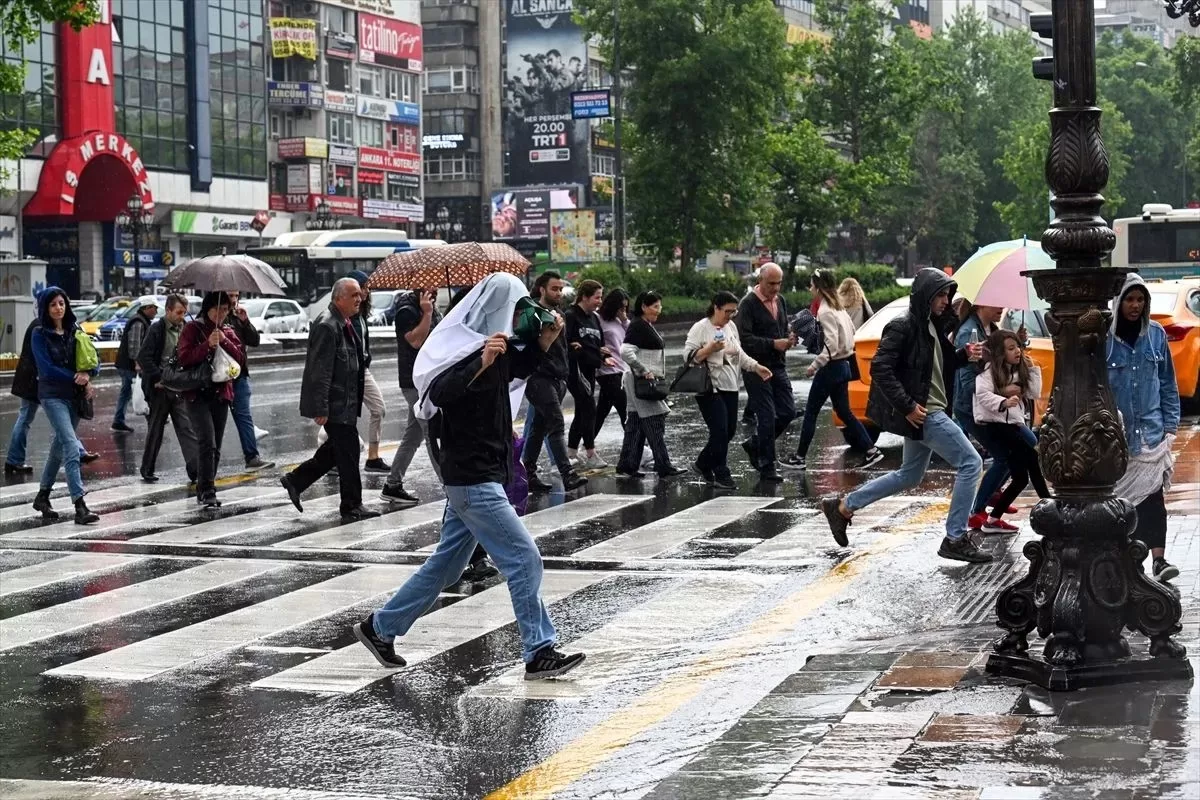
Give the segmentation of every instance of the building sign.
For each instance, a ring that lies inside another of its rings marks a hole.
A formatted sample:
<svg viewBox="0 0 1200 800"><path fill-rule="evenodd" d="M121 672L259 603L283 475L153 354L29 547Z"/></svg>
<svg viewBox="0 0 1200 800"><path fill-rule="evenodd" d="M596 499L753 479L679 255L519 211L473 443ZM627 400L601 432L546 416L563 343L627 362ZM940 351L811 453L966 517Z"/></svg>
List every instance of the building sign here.
<svg viewBox="0 0 1200 800"><path fill-rule="evenodd" d="M493 194L491 201L491 211L493 239L498 241L548 239L550 232L550 211L555 210L571 210L579 208L579 186L569 187L549 187L545 189L520 189L504 190Z"/></svg>
<svg viewBox="0 0 1200 800"><path fill-rule="evenodd" d="M416 104L378 98L360 96L358 100L357 115L386 121L420 125L420 107Z"/></svg>
<svg viewBox="0 0 1200 800"><path fill-rule="evenodd" d="M93 131L115 132L115 111L112 75L113 37L111 0L99 0L96 4L98 12L97 22L76 32L65 22L57 24L58 44L57 50L59 77L57 84L60 93L58 105L62 118L61 138L68 139Z"/></svg>
<svg viewBox="0 0 1200 800"><path fill-rule="evenodd" d="M328 90L325 91L324 104L326 109L329 110L348 113L354 113L357 106L357 99L356 95L340 91Z"/></svg>
<svg viewBox="0 0 1200 800"><path fill-rule="evenodd" d="M505 146L509 153L507 182L512 185L579 183L586 180L589 172L587 148L589 124L572 118L571 93L586 88L588 58L585 34L573 20L574 0L511 0L505 3L507 18L507 58L505 66L504 129ZM548 219L542 227L548 231Z"/></svg>
<svg viewBox="0 0 1200 800"><path fill-rule="evenodd" d="M353 197L353 180L354 168L351 166L331 164L329 170L329 185L326 193L332 196Z"/></svg>
<svg viewBox="0 0 1200 800"><path fill-rule="evenodd" d="M329 144L327 159L333 164L356 165L358 162L357 148L351 145L333 144Z"/></svg>
<svg viewBox="0 0 1200 800"><path fill-rule="evenodd" d="M310 193L321 193L323 188L321 163L312 163L287 165L287 186L289 194Z"/></svg>
<svg viewBox="0 0 1200 800"><path fill-rule="evenodd" d="M367 13L360 13L358 17L359 33L359 60L364 63L373 63L416 72L422 71L422 30L420 25L395 19L386 18Z"/></svg>
<svg viewBox="0 0 1200 800"><path fill-rule="evenodd" d="M394 199L398 198L405 201L421 202L421 191L420 180L417 176L398 173L386 173L387 196Z"/></svg>
<svg viewBox="0 0 1200 800"><path fill-rule="evenodd" d="M827 34L792 24L788 24L786 31L786 42L793 45L811 40L815 40L821 42L827 42L831 41L831 37Z"/></svg>
<svg viewBox="0 0 1200 800"><path fill-rule="evenodd" d="M371 147L359 147L359 166L367 168L420 175L421 170L421 162L419 157L394 151Z"/></svg>
<svg viewBox="0 0 1200 800"><path fill-rule="evenodd" d="M329 208L334 216L359 216L360 206L358 199L351 197L327 196L322 198L312 198L312 204L309 208L315 208L318 200L324 201Z"/></svg>
<svg viewBox="0 0 1200 800"><path fill-rule="evenodd" d="M359 184L377 184L382 185L385 181L385 173L381 171L360 168L358 172L358 180Z"/></svg>
<svg viewBox="0 0 1200 800"><path fill-rule="evenodd" d="M120 161L131 177L134 185L130 188L140 196L145 210L154 211L155 205L146 168L136 151L120 134L95 132L60 142L43 165L36 195L25 207L24 213L29 216L75 216L78 212L85 219L111 219L116 212L102 216L97 213L116 207L123 210L125 202L112 192L93 186L96 191L79 194L80 179L89 163L96 158L114 158Z"/></svg>
<svg viewBox="0 0 1200 800"><path fill-rule="evenodd" d="M441 151L452 150L462 150L466 148L465 136L462 134L431 134L422 137L422 145L424 149Z"/></svg>
<svg viewBox="0 0 1200 800"><path fill-rule="evenodd" d="M415 125L401 124L393 124L388 126L387 136L394 149L406 154L419 157L421 155L420 136L419 128Z"/></svg>
<svg viewBox="0 0 1200 800"><path fill-rule="evenodd" d="M8 253L15 254L18 252L17 243L17 232L16 219L14 216L0 215L0 253Z"/></svg>
<svg viewBox="0 0 1200 800"><path fill-rule="evenodd" d="M318 108L324 106L324 87L319 83L297 82L267 81L267 98L270 105Z"/></svg>
<svg viewBox="0 0 1200 800"><path fill-rule="evenodd" d="M285 58L296 55L309 60L317 60L317 42L316 19L296 19L281 17L274 17L269 20L272 58Z"/></svg>
<svg viewBox="0 0 1200 800"><path fill-rule="evenodd" d="M579 91L571 93L572 118L577 119L603 118L611 116L610 106L611 102L611 92L607 89L599 90Z"/></svg>
<svg viewBox="0 0 1200 800"><path fill-rule="evenodd" d="M289 193L287 194L270 194L269 199L270 210L298 212L309 212L315 209L318 202L324 201L329 207L332 213L337 216L357 216L359 211L358 199L328 195L317 193Z"/></svg>
<svg viewBox="0 0 1200 800"><path fill-rule="evenodd" d="M422 222L424 218L424 205L419 203L406 203L395 201L366 198L362 198L361 203L361 208L362 217L366 219L376 219L381 221L398 222Z"/></svg>
<svg viewBox="0 0 1200 800"><path fill-rule="evenodd" d="M247 238L258 235L254 215L246 215L174 210L171 215L171 229L176 234L199 237ZM288 220L276 217L268 217L263 228L264 235L275 236L288 231L290 224Z"/></svg>
<svg viewBox="0 0 1200 800"><path fill-rule="evenodd" d="M411 0L322 0L327 4L359 12L364 12L394 19L402 19L406 17L406 11L412 13L411 9L414 4ZM412 16L413 21L419 20L418 16Z"/></svg>
<svg viewBox="0 0 1200 800"><path fill-rule="evenodd" d="M282 139L278 140L278 152L279 158L284 160L293 159L314 158L321 159L328 157L329 145L327 140L309 137Z"/></svg>
<svg viewBox="0 0 1200 800"><path fill-rule="evenodd" d="M327 31L326 36L326 53L331 56L352 60L357 50L357 41L354 34L335 31Z"/></svg>

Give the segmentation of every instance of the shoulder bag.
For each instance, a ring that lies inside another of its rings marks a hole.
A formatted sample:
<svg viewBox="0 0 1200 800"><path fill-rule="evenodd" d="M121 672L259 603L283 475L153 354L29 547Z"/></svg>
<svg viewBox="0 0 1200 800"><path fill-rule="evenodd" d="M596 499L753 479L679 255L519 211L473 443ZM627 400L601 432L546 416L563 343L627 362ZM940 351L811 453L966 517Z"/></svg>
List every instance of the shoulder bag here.
<svg viewBox="0 0 1200 800"><path fill-rule="evenodd" d="M213 381L213 366L211 357L206 359L196 366L185 368L180 366L177 355L172 355L163 371L161 382L164 388L177 392L195 391L207 388Z"/></svg>
<svg viewBox="0 0 1200 800"><path fill-rule="evenodd" d="M637 399L649 401L665 401L669 394L669 388L666 379L660 375L650 379L635 375L634 382L634 394Z"/></svg>
<svg viewBox="0 0 1200 800"><path fill-rule="evenodd" d="M94 418L94 404L93 400L87 396L87 387L76 385L74 401L75 409L77 416L81 419L86 420L90 420Z"/></svg>
<svg viewBox="0 0 1200 800"><path fill-rule="evenodd" d="M695 351L685 353L685 361L676 373L674 378L669 387L670 392L689 394L710 394L713 390L712 380L707 361L698 363L694 359Z"/></svg>
<svg viewBox="0 0 1200 800"><path fill-rule="evenodd" d="M75 372L90 372L98 367L99 363L98 353L90 337L81 329L77 328L73 334L75 345Z"/></svg>

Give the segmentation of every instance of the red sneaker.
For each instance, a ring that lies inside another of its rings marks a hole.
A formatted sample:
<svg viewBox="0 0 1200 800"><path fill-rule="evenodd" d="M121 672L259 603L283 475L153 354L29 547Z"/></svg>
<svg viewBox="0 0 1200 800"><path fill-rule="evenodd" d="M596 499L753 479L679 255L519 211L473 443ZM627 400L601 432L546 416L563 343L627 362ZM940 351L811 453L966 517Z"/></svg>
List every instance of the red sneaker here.
<svg viewBox="0 0 1200 800"><path fill-rule="evenodd" d="M981 531L986 534L1010 534L1019 532L1019 527L1011 524L1001 519L989 519L984 522Z"/></svg>
<svg viewBox="0 0 1200 800"><path fill-rule="evenodd" d="M968 528L969 531L977 531L982 529L987 519L987 514L983 512L973 514L969 517Z"/></svg>
<svg viewBox="0 0 1200 800"><path fill-rule="evenodd" d="M1000 493L996 491L989 499L988 506L994 507L1000 498ZM1018 508L1009 505L1003 512L1010 515L1018 513Z"/></svg>

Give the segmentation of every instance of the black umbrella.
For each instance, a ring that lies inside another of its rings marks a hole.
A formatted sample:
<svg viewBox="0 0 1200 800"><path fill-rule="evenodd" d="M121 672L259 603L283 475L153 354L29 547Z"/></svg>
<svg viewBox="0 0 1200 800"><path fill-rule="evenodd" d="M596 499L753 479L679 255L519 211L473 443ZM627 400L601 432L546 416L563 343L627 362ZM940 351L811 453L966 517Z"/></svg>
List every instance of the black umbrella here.
<svg viewBox="0 0 1200 800"><path fill-rule="evenodd" d="M283 296L286 284L274 269L264 262L246 255L225 255L221 254L196 259L171 271L162 284L170 288L191 288L198 292L231 291L271 296Z"/></svg>

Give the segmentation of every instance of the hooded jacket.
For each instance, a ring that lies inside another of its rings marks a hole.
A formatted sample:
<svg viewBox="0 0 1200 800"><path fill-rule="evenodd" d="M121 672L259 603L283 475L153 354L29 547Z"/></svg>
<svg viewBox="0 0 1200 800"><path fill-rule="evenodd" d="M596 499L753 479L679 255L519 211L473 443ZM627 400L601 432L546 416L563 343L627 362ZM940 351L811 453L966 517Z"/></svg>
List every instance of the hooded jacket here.
<svg viewBox="0 0 1200 800"><path fill-rule="evenodd" d="M1130 455L1138 455L1143 449L1156 447L1167 434L1176 434L1180 420L1180 401L1171 352L1163 326L1151 319L1149 302L1150 292L1144 280L1137 273L1130 273L1112 305L1113 316L1106 347L1109 383L1118 409L1121 414ZM1140 332L1132 347L1116 333L1125 294L1138 287L1145 293L1147 301L1140 319Z"/></svg>
<svg viewBox="0 0 1200 800"><path fill-rule="evenodd" d="M871 364L871 381L866 414L882 430L908 438L922 439L923 431L909 423L906 417L918 405L925 406L928 400L934 364L934 339L929 330L929 322L934 324L937 345L942 348L943 386L945 390L948 410L954 408L955 372L958 367L967 363L966 348L955 348L948 339L956 321L949 302L942 316L931 318L931 302L938 293L948 288L951 302L957 285L940 270L927 268L920 271L913 282L908 312L888 323Z"/></svg>
<svg viewBox="0 0 1200 800"><path fill-rule="evenodd" d="M48 287L38 298L38 327L33 329L30 342L37 369L37 397L40 402L49 399L72 401L76 394L75 343L76 319L65 292L57 287ZM49 303L59 295L67 303L61 333L55 330L49 315Z"/></svg>

